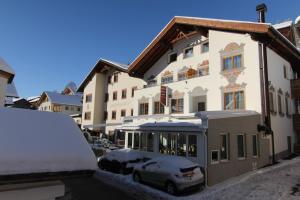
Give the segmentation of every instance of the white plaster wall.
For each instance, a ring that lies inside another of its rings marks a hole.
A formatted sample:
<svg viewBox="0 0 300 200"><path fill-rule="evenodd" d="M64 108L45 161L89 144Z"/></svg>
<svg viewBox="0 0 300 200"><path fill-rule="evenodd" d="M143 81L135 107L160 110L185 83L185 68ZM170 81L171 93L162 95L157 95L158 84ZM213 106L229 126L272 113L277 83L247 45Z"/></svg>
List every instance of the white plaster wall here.
<svg viewBox="0 0 300 200"><path fill-rule="evenodd" d="M270 82L273 86L275 90L275 95L274 95L276 110L278 111L277 93L280 87L283 93L282 100L283 104L282 108L284 113L286 113L285 98L285 93L288 92L291 96L291 89L290 80L293 76L293 74L290 63L276 53L272 50L268 48L267 50L268 64L268 73ZM274 131L275 153L279 153L284 151L288 149L287 136L291 136L292 140L292 145L295 140L295 133L293 129L293 124L292 117L289 117L285 114L284 116L280 116L278 112L271 115L271 122L272 130ZM290 114L294 114L294 107L292 102L290 98L289 99ZM284 78L283 66L287 66L287 79ZM293 150L293 145L292 148Z"/></svg>
<svg viewBox="0 0 300 200"><path fill-rule="evenodd" d="M168 64L168 55L170 52L165 53L146 73L143 79L147 80L151 75L155 75L159 86L162 73L168 70L175 72L174 79L174 83L165 84L173 91L185 92L184 102L185 110L184 114L190 113L192 101L189 98L189 92L191 92L198 87L198 91L203 94L207 94L207 110L223 110L223 98L221 88L226 86L229 84L226 78L220 74L221 70L221 57L219 51L225 48L230 43L234 42L238 44L245 44L244 49L244 70L238 77L236 83L241 84L246 83L245 92L245 108L248 110L254 110L261 113L260 96L261 98L260 89L259 69L258 50L258 43L252 40L250 36L246 34L236 34L209 30L209 53L201 53L201 41L206 39L197 35L187 40L182 40L174 45L173 51L178 52L178 56L177 61L170 64ZM198 64L202 63L202 61L208 59L209 59L209 75L190 79L182 81L177 81L177 71L184 66L190 67L197 69ZM137 92L137 97L135 100L134 115L138 115L138 100L144 97L151 99L156 95L160 93L160 86L153 87L142 89ZM194 56L183 60L182 53L185 47L192 43L197 43L194 47ZM152 111L151 102L149 99L149 111ZM168 114L170 107L165 108L165 113Z"/></svg>
<svg viewBox="0 0 300 200"><path fill-rule="evenodd" d="M142 88L145 83L142 79L134 78L129 76L128 73L124 72L118 72L118 82L115 83L113 80L113 74L117 72L116 70L112 69L107 73L105 82L107 83L107 80L108 76L112 76L111 83L107 85L107 91L109 95L109 98L106 104L106 107L108 114L106 122L107 126L106 127L106 131L107 135L109 131L114 131L114 129L122 124L123 117L121 117L121 110L126 110L126 116L131 116L131 109L133 109L133 101L134 97L132 97L132 89L133 87ZM125 99L122 99L122 92L123 88L127 90L127 94ZM113 92L117 90L117 100L113 100ZM116 119L112 119L112 111L116 111ZM135 91L135 95L136 97L136 93Z"/></svg>
<svg viewBox="0 0 300 200"><path fill-rule="evenodd" d="M1 76L1 73L0 75L0 107L3 107L4 105L5 96L6 90L8 79L5 77Z"/></svg>

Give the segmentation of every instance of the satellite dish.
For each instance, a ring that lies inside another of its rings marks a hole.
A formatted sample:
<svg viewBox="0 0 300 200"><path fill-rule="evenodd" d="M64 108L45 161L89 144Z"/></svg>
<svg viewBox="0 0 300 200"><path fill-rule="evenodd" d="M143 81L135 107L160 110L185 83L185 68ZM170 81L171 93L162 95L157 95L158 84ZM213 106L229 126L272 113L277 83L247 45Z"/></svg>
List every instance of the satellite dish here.
<svg viewBox="0 0 300 200"><path fill-rule="evenodd" d="M295 20L295 24L300 24L300 16L298 16Z"/></svg>

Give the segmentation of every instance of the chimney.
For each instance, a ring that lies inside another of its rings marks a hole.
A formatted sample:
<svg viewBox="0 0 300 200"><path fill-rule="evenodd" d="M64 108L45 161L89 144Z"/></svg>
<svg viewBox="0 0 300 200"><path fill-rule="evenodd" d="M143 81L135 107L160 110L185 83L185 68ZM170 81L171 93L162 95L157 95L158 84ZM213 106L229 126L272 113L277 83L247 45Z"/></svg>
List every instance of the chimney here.
<svg viewBox="0 0 300 200"><path fill-rule="evenodd" d="M265 23L265 14L267 11L267 6L263 3L256 6L256 11L257 11L259 15L258 22L263 23Z"/></svg>

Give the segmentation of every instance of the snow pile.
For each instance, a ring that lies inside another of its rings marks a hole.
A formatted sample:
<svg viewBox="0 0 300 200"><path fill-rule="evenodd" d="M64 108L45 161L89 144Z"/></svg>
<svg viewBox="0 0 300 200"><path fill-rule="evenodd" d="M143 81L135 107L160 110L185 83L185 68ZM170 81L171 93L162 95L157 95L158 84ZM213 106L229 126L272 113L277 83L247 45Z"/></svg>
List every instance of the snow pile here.
<svg viewBox="0 0 300 200"><path fill-rule="evenodd" d="M117 149L119 150L114 150L110 152L105 155L105 158L111 161L114 160L116 160L120 162L124 162L133 161L138 159L142 159L143 158L142 154L138 151L137 151L130 149Z"/></svg>
<svg viewBox="0 0 300 200"><path fill-rule="evenodd" d="M26 174L31 173L68 171L87 170L95 170L97 167L97 163L96 158L81 132L73 120L68 116L58 113L44 112L20 109L8 108L0 108L0 175Z"/></svg>

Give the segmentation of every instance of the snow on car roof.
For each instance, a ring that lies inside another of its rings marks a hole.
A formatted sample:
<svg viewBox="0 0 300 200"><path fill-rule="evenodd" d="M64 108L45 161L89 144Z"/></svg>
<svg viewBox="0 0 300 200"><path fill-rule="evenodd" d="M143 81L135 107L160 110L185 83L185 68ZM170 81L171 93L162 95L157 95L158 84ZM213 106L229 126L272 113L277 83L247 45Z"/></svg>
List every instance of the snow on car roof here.
<svg viewBox="0 0 300 200"><path fill-rule="evenodd" d="M142 159L143 157L141 153L141 152L130 149L117 149L119 150L114 150L110 152L105 155L105 158L112 161L112 160L116 160L120 162L125 162L133 160Z"/></svg>
<svg viewBox="0 0 300 200"><path fill-rule="evenodd" d="M191 161L184 157L175 156L171 156L167 155L165 156L161 156L151 159L151 161L160 162L164 164L169 166L171 170L171 168L177 169L189 167L197 165L197 164Z"/></svg>
<svg viewBox="0 0 300 200"><path fill-rule="evenodd" d="M0 175L12 175L51 172L76 171L87 170L95 170L97 167L97 163L96 158L80 130L77 126L73 119L60 113L45 112L21 109L9 108L0 108L0 120L1 124L0 129Z"/></svg>

